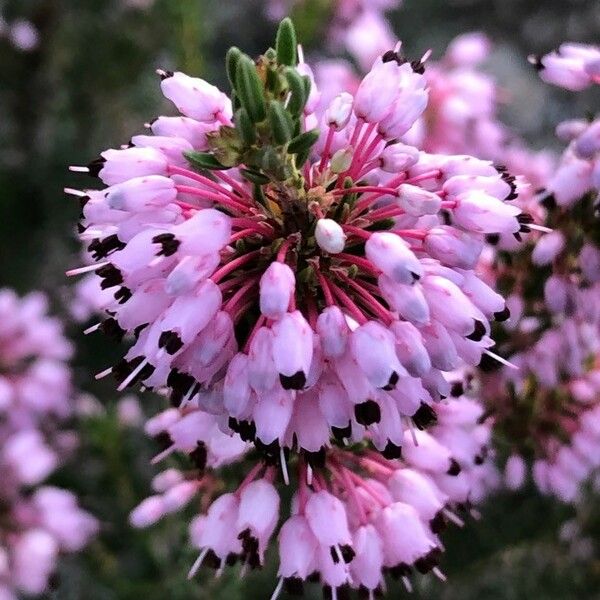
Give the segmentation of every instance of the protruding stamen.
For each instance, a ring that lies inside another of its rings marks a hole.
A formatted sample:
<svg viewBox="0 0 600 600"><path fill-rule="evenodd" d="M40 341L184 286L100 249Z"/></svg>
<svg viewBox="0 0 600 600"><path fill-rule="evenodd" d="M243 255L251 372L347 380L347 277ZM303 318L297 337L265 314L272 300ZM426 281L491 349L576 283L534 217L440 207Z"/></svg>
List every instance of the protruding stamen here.
<svg viewBox="0 0 600 600"><path fill-rule="evenodd" d="M74 188L69 188L67 187L63 190L65 194L66 194L78 197L83 197L87 196L87 194L81 190L78 190Z"/></svg>
<svg viewBox="0 0 600 600"><path fill-rule="evenodd" d="M94 271L110 264L107 260L106 262L98 263L92 265L88 265L83 267L72 269L66 272L66 275L70 277L79 275Z"/></svg>
<svg viewBox="0 0 600 600"><path fill-rule="evenodd" d="M140 363L121 383L118 387L117 391L121 392L132 382L148 363L148 358L144 358Z"/></svg>
<svg viewBox="0 0 600 600"><path fill-rule="evenodd" d="M270 599L271 600L277 600L283 589L284 582L284 578L282 577L281 576L276 587Z"/></svg>
<svg viewBox="0 0 600 600"><path fill-rule="evenodd" d="M444 515L447 518L459 527L464 527L464 521L453 512L446 508L445 507L442 511Z"/></svg>
<svg viewBox="0 0 600 600"><path fill-rule="evenodd" d="M90 171L89 167L83 166L69 166L69 170L72 172L83 173L89 173Z"/></svg>
<svg viewBox="0 0 600 600"><path fill-rule="evenodd" d="M98 380L102 379L112 373L113 369L114 368L110 367L100 372L95 375L95 379Z"/></svg>
<svg viewBox="0 0 600 600"><path fill-rule="evenodd" d="M209 551L209 548L204 548L192 566L188 573L187 578L189 581L193 578L201 566L205 558Z"/></svg>
<svg viewBox="0 0 600 600"><path fill-rule="evenodd" d="M173 445L156 455L151 459L151 464L153 465L157 464L172 454L176 449L175 445Z"/></svg>
<svg viewBox="0 0 600 600"><path fill-rule="evenodd" d="M447 579L443 572L437 567L437 566L432 569L433 574L441 581L446 583Z"/></svg>
<svg viewBox="0 0 600 600"><path fill-rule="evenodd" d="M483 352L500 363L506 366L519 371L519 367L516 365L507 360L502 357L491 351L487 349Z"/></svg>
<svg viewBox="0 0 600 600"><path fill-rule="evenodd" d="M96 331L101 327L102 323L98 323L84 330L84 335L87 335L92 333Z"/></svg>
<svg viewBox="0 0 600 600"><path fill-rule="evenodd" d="M289 485L290 483L289 475L286 461L285 454L283 446L280 446L280 460L282 472L282 474L284 481L285 485Z"/></svg>
<svg viewBox="0 0 600 600"><path fill-rule="evenodd" d="M408 578L407 576L402 576L402 581L406 590L410 593L414 592L413 591L413 587L412 584Z"/></svg>

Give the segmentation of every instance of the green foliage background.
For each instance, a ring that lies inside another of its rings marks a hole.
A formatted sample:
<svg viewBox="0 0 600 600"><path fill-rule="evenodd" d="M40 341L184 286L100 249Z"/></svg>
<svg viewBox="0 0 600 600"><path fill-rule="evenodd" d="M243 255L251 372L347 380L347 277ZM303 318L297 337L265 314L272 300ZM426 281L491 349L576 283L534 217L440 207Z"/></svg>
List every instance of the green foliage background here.
<svg viewBox="0 0 600 600"><path fill-rule="evenodd" d="M36 287L50 293L57 311L62 313L70 293L63 272L78 263L78 244L73 233L79 209L61 190L79 181L65 169L68 164L85 164L106 147L116 147L141 130L143 123L169 108L160 95L154 68L176 68L225 86L221 58L232 43L256 55L270 43L275 27L263 17L264 3L257 0L157 0L144 10L128 6L126 0L0 0L0 13L7 20L29 18L39 30L41 43L34 52L22 52L0 39L0 283L23 292ZM72 462L55 477L56 482L73 488L102 522L102 533L85 553L63 560L54 590L47 597L59 599L119 600L200 599L256 600L270 597L277 565L239 581L235 568L216 580L206 573L189 583L184 576L194 556L187 544L186 525L193 511L173 517L147 532L134 531L127 526L128 511L148 493L153 472L148 460L157 449L139 431L121 426L116 418L116 396L111 382L92 386L90 374L104 368L119 355L119 349L101 338L83 339L76 324L69 328L79 347L74 363L77 386L97 394L105 408L99 415L80 420L82 446ZM446 536L447 551L442 567L450 579L446 585L427 578L418 581L413 598L459 599L600 598L600 515L593 496L576 510L543 498L529 488L517 494L493 496L481 509L482 519ZM545 88L528 69L524 56L552 48L562 40L593 41L600 30L600 4L586 0L405 0L404 8L391 17L409 55L431 48L438 57L454 34L481 29L492 36L497 48L488 65L510 94L505 119L537 146L551 141L553 125L562 117L583 114L589 106L589 96L580 99ZM324 42L330 0L307 0L296 7L293 14L309 55L327 54ZM562 522L575 518L590 552L581 557L581 540L569 543L558 539ZM154 398L143 398L148 414L153 414L162 403ZM393 589L389 598L405 597L403 590ZM321 597L317 588L309 591L309 598Z"/></svg>

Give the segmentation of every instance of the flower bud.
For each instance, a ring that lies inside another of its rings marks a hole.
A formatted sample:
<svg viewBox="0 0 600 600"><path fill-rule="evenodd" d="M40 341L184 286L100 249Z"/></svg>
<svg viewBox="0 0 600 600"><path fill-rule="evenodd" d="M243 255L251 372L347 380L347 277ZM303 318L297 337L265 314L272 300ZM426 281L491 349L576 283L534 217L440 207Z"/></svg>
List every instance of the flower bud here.
<svg viewBox="0 0 600 600"><path fill-rule="evenodd" d="M321 249L329 253L334 254L342 252L345 246L346 236L343 231L341 226L334 220L326 218L322 218L317 221L315 232L315 236L317 243Z"/></svg>

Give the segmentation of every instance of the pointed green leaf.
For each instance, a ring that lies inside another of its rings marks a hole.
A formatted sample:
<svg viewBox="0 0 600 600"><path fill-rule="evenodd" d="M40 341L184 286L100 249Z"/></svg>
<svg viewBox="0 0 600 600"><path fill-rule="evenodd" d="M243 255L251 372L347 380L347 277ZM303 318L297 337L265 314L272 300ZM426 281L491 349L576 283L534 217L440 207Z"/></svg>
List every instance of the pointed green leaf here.
<svg viewBox="0 0 600 600"><path fill-rule="evenodd" d="M236 47L232 47L227 51L226 58L226 70L228 78L233 89L235 90L236 86L236 74L237 64L243 53Z"/></svg>
<svg viewBox="0 0 600 600"><path fill-rule="evenodd" d="M234 119L239 135L243 143L247 146L251 146L256 140L256 130L247 112L244 108L241 108L236 111Z"/></svg>
<svg viewBox="0 0 600 600"><path fill-rule="evenodd" d="M263 85L258 75L254 62L247 55L241 55L238 60L236 70L236 91L242 106L247 112L253 122L259 122L264 120L266 116L266 110Z"/></svg>
<svg viewBox="0 0 600 600"><path fill-rule="evenodd" d="M281 65L295 66L297 63L297 42L295 30L292 20L290 18L286 18L281 21L277 32L276 45L277 60Z"/></svg>
<svg viewBox="0 0 600 600"><path fill-rule="evenodd" d="M290 141L293 136L294 124L290 115L280 103L276 101L270 101L268 109L268 118L274 140L278 145L283 145Z"/></svg>
<svg viewBox="0 0 600 600"><path fill-rule="evenodd" d="M220 163L211 153L190 151L191 152L184 152L184 156L192 166L199 169L218 170L224 170L228 168Z"/></svg>
<svg viewBox="0 0 600 600"><path fill-rule="evenodd" d="M309 151L319 138L319 129L314 129L303 133L291 140L288 146L288 152L292 154L299 154L306 151Z"/></svg>
<svg viewBox="0 0 600 600"><path fill-rule="evenodd" d="M302 112L308 98L305 91L305 85L302 76L293 68L289 68L284 72L289 86L290 96L287 107L290 113L294 116L299 116Z"/></svg>

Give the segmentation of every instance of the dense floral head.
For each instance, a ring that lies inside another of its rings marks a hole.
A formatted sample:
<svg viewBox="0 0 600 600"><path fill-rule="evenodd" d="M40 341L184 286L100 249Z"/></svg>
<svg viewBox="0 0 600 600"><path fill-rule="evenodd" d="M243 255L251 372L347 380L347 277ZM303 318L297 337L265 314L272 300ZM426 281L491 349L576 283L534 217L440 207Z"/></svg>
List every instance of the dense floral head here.
<svg viewBox="0 0 600 600"><path fill-rule="evenodd" d="M13 598L16 591L37 595L45 591L60 551L71 552L81 549L98 528L95 519L78 507L76 497L68 491L48 486L37 487L55 470L65 452L74 445L73 434L59 429L60 423L72 412L72 394L69 369L65 361L71 354L71 346L64 337L60 322L47 316L47 300L41 293L33 293L21 299L10 289L1 289L0 297L0 598Z"/></svg>
<svg viewBox="0 0 600 600"><path fill-rule="evenodd" d="M490 320L506 318L505 302L474 272L487 234L519 235L533 227L530 217L510 202L516 197L513 179L504 169L471 157L428 154L398 141L426 109L428 94L422 61L407 62L398 46L379 57L354 94L340 94L318 115L319 95L309 66L300 60L291 21L285 20L279 28L276 47L254 61L235 47L227 54L227 72L233 89L231 99L204 80L160 70L162 91L182 115L159 118L148 125L153 135L136 135L127 147L107 151L87 167L73 168L99 177L108 187L102 190L69 191L82 199L81 235L96 263L70 273L94 272L115 298L107 307L108 319L93 328L118 336L131 335L135 340L124 360L99 375L115 374L122 390L140 380L146 388L167 389L175 408L190 412L221 435L234 434L255 447L262 459L253 477L263 469L270 486L276 472L270 467L280 462L284 480L289 478L287 460L299 465L301 479L315 482L305 494L321 499L330 486L320 468L344 482L354 453L339 448L354 447L360 456L369 449L385 466L422 437L441 473L455 478L459 473L447 448L418 431L434 423L437 403L450 395L452 387L444 374L464 364L477 365L484 354L491 356ZM334 538L309 544L311 560L290 570L302 579L314 570L315 549L323 545L321 574L333 589L351 580L338 558L353 542L342 525ZM223 527L220 510L233 517L244 501L229 495L198 527L204 550L222 536L206 524ZM439 545L414 524L419 551L386 557L386 566L410 565ZM240 553L238 537L222 539L218 557ZM181 445L168 430L169 447L195 454L197 437ZM316 500L325 523L331 509L329 500ZM465 500L471 494L468 482L462 492Z"/></svg>
<svg viewBox="0 0 600 600"><path fill-rule="evenodd" d="M520 370L486 375L489 404L495 409L498 432L513 450L507 465L507 482L510 487L518 487L526 477L525 458L533 465L533 478L542 492L553 493L566 502L577 499L583 485L597 468L600 439L598 400L600 388L600 242L598 216L598 195L600 188L600 125L598 121L568 120L557 127L557 136L569 145L537 196L547 225L552 231L514 253L497 252L494 271L498 287L508 295L512 314L501 337L500 348ZM484 364L487 370L493 364Z"/></svg>

